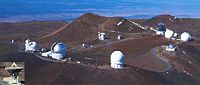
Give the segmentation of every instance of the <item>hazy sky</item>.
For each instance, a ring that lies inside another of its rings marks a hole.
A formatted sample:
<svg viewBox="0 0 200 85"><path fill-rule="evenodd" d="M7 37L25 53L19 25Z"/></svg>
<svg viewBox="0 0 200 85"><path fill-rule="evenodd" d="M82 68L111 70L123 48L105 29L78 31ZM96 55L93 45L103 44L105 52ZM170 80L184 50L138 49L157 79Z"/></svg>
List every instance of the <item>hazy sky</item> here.
<svg viewBox="0 0 200 85"><path fill-rule="evenodd" d="M134 16L141 17L158 15L163 14L169 14L178 16L193 17L200 17L200 4L199 6L200 0L0 0L0 20L12 19L14 20L21 19L25 20L28 16L31 20L58 20L73 19L81 15L81 14L89 12L107 16L120 16L129 17Z"/></svg>

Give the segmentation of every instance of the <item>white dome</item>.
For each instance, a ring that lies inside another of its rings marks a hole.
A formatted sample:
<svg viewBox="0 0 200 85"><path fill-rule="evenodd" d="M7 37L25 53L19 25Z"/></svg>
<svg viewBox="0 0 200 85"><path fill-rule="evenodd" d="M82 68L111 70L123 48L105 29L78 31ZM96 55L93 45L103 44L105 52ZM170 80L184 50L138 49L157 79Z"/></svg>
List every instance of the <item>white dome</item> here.
<svg viewBox="0 0 200 85"><path fill-rule="evenodd" d="M111 55L110 57L111 61L111 67L116 68L123 68L124 60L124 56L122 52L120 51L114 51Z"/></svg>
<svg viewBox="0 0 200 85"><path fill-rule="evenodd" d="M62 43L57 43L54 47L54 49L53 47L54 52L61 52L66 51L65 45Z"/></svg>
<svg viewBox="0 0 200 85"><path fill-rule="evenodd" d="M191 36L188 32L183 32L181 35L181 40L185 42L191 40L192 37Z"/></svg>
<svg viewBox="0 0 200 85"><path fill-rule="evenodd" d="M165 38L172 38L174 34L174 32L173 31L168 29L169 30L166 30L165 34Z"/></svg>
<svg viewBox="0 0 200 85"><path fill-rule="evenodd" d="M167 46L169 47L167 48L174 48L175 46L171 44Z"/></svg>
<svg viewBox="0 0 200 85"><path fill-rule="evenodd" d="M59 53L63 55L64 57L66 54L66 48L64 44L65 43L55 43L53 44L51 49L53 53Z"/></svg>

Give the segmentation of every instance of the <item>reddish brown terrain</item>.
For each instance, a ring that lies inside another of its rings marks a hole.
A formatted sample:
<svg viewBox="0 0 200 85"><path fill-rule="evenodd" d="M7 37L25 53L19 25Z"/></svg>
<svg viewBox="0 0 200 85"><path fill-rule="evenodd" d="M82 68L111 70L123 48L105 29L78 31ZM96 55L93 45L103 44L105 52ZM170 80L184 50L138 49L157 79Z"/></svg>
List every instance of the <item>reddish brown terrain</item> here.
<svg viewBox="0 0 200 85"><path fill-rule="evenodd" d="M136 20L136 19L129 20L118 17L105 17L88 13L81 16L72 22L68 23L60 21L38 22L7 23L0 23L1 36L0 49L0 61L16 61L25 62L25 83L28 85L95 85L200 85L200 43L199 36L200 28L199 30L200 19L196 19L176 18L170 15L163 15L154 17L151 19ZM41 47L46 47L50 48L50 45L54 42L64 42L68 47L68 53L67 58L69 57L73 58L71 62L65 62L44 58L36 54L23 52L24 41L27 37L39 43ZM139 26L140 25L146 27L155 27L158 22L162 22L166 24L167 28L172 29L179 33L187 31L193 35L193 41L187 42L173 41L157 35L147 29L144 29ZM110 54L115 50L119 50L123 52L125 56L125 65L124 69L113 69L109 67L110 63ZM173 52L165 51L164 46L170 43L178 45L177 51ZM106 32L106 40L102 41L98 40L97 33L100 32ZM90 48L84 48L80 46L83 43L94 46ZM125 37L121 40L117 40L117 35L122 35ZM17 42L13 44L9 41L13 39ZM121 25L116 25L121 21L123 21ZM137 25L133 23L138 23L139 25Z"/></svg>

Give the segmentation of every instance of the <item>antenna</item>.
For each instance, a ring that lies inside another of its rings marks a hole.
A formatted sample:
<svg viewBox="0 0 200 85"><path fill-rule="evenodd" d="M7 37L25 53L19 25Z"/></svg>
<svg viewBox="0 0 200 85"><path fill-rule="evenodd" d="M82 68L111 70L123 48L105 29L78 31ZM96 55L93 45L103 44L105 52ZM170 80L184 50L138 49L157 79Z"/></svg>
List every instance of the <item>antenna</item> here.
<svg viewBox="0 0 200 85"><path fill-rule="evenodd" d="M16 85L21 85L21 83L19 81L19 76L18 76L20 71L24 70L23 69L23 67L18 67L16 63L14 61L11 66L4 69L7 70L10 74L10 79L8 79L9 84Z"/></svg>

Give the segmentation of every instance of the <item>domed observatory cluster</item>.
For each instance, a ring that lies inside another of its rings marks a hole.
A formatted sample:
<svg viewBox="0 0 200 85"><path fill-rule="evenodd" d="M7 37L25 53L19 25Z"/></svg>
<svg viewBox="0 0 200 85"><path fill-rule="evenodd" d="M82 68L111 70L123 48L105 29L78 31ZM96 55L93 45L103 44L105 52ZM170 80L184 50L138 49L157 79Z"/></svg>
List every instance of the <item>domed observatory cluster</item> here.
<svg viewBox="0 0 200 85"><path fill-rule="evenodd" d="M51 46L51 50L47 52L41 54L41 55L46 57L50 57L57 60L62 60L66 55L67 51L64 43L55 43Z"/></svg>
<svg viewBox="0 0 200 85"><path fill-rule="evenodd" d="M166 37L164 38L175 40L179 40L185 42L189 41L193 38L192 37L188 32L183 32L180 37L180 39L178 38L178 34L173 31L174 30L166 29L165 24L161 23L158 23L157 25L157 29L156 30L152 28L150 29L154 31L155 31L157 35L163 35Z"/></svg>
<svg viewBox="0 0 200 85"><path fill-rule="evenodd" d="M157 25L156 34L159 35L164 35L166 30L165 24L163 23L158 23Z"/></svg>
<svg viewBox="0 0 200 85"><path fill-rule="evenodd" d="M115 51L111 54L110 59L111 63L111 67L117 69L122 69L124 65L124 56L122 52L120 51Z"/></svg>
<svg viewBox="0 0 200 85"><path fill-rule="evenodd" d="M32 41L31 42L28 38L26 41L25 39L25 52L34 52L38 50L39 48L38 44L36 42Z"/></svg>
<svg viewBox="0 0 200 85"><path fill-rule="evenodd" d="M170 45L166 46L166 50L169 51L173 51L171 52L176 51L177 48L178 47L172 44L168 44Z"/></svg>
<svg viewBox="0 0 200 85"><path fill-rule="evenodd" d="M157 35L164 35L165 37L166 38L175 40L177 37L178 36L177 33L173 33L175 32L171 30L166 28L164 23L158 23L157 25L157 29L156 30L152 28L151 30L155 31Z"/></svg>
<svg viewBox="0 0 200 85"><path fill-rule="evenodd" d="M192 38L192 36L187 32L183 32L181 35L181 41L186 42L191 40Z"/></svg>

